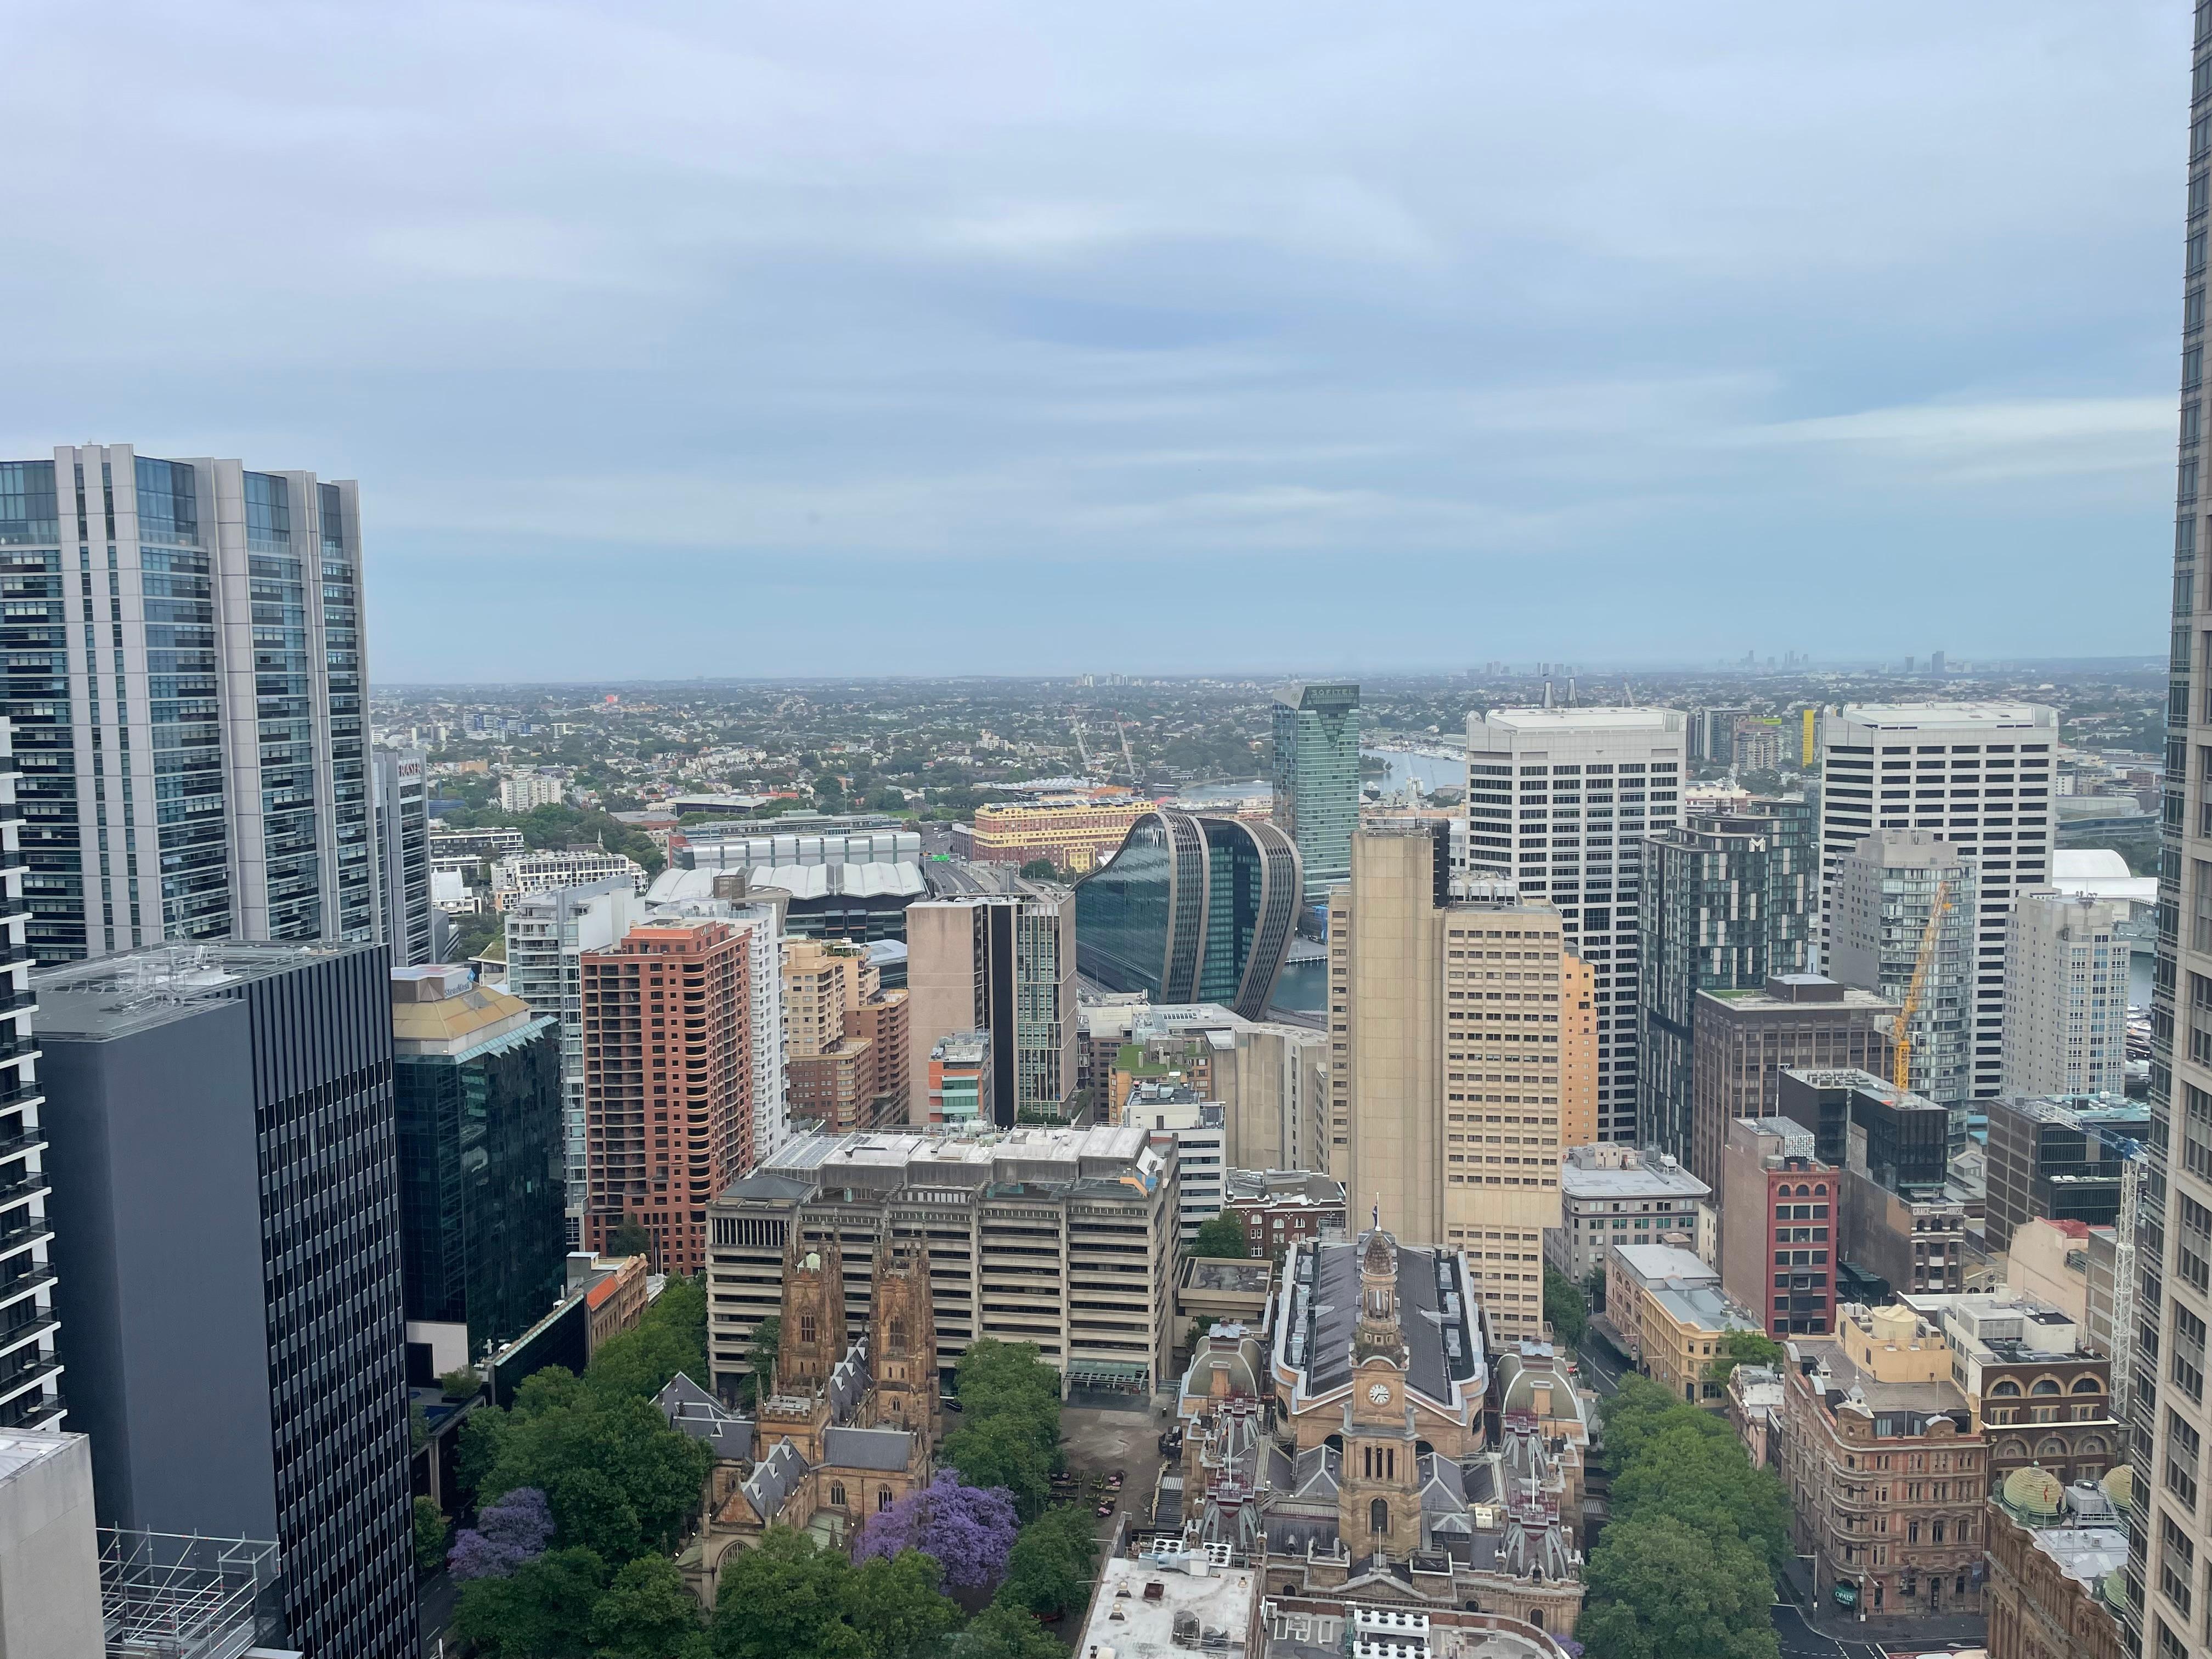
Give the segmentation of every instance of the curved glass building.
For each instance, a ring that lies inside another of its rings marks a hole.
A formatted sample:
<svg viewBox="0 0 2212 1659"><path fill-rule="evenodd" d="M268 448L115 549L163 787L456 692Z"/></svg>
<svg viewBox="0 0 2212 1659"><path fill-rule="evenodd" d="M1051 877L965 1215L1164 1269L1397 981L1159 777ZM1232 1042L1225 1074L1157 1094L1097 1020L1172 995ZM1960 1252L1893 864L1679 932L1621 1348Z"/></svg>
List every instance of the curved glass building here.
<svg viewBox="0 0 2212 1659"><path fill-rule="evenodd" d="M1262 1019L1290 944L1302 893L1303 869L1294 841L1271 823L1225 817L1201 817L1164 805L1135 823L1111 860L1083 878L1075 887L1078 965L1084 975L1113 990L1147 992L1155 1003L1216 1002L1249 1019Z"/></svg>

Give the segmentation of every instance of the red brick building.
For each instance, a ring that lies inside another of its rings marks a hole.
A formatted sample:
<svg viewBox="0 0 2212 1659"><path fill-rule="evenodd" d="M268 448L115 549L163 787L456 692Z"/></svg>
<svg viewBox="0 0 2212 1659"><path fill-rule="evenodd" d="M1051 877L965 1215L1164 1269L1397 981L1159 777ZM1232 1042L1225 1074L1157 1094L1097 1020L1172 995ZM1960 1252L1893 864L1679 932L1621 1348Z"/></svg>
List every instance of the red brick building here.
<svg viewBox="0 0 2212 1659"><path fill-rule="evenodd" d="M581 983L587 1183L583 1245L601 1251L627 1218L641 1223L653 1240L654 1268L673 1273L696 1273L705 1266L708 1202L750 1169L754 1151L749 939L744 927L714 919L671 919L640 924L615 945L582 954Z"/></svg>
<svg viewBox="0 0 2212 1659"><path fill-rule="evenodd" d="M1814 1133L1786 1117L1734 1119L1728 1127L1721 1158L1719 1200L1723 1224L1720 1263L1723 1291L1759 1320L1765 1333L1776 1339L1827 1334L1835 1329L1835 1264L1838 1253L1840 1173L1814 1157Z"/></svg>

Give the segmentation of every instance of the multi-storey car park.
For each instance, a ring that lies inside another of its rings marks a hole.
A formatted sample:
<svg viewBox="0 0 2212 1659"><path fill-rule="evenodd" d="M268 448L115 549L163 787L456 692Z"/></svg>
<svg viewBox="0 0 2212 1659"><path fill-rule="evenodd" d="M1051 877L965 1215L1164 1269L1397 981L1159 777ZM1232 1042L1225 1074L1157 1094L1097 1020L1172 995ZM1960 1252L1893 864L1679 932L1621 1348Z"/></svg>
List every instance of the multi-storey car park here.
<svg viewBox="0 0 2212 1659"><path fill-rule="evenodd" d="M908 1132L805 1136L790 1143L709 1206L708 1356L717 1391L731 1400L753 1367L749 1345L761 1322L779 1313L786 1244L794 1226L811 1237L836 1237L845 1261L848 1320L865 1322L871 1300L869 1271L878 1237L927 1241L939 1363L947 1375L975 1339L1032 1342L1073 1387L1148 1395L1168 1373L1179 1196L1175 1143L1136 1127L1021 1129L1000 1133Z"/></svg>

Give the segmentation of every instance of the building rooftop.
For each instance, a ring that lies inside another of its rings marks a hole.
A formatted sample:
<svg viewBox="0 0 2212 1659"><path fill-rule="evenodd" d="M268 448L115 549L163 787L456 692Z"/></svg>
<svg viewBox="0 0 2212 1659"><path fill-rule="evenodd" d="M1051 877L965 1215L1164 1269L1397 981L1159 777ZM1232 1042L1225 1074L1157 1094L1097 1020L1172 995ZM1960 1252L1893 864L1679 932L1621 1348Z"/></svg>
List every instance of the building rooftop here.
<svg viewBox="0 0 2212 1659"><path fill-rule="evenodd" d="M40 1005L38 1028L40 1037L114 1038L187 1016L211 1001L225 999L235 987L283 974L325 959L379 951L375 945L336 941L255 942L223 941L155 945L34 970L31 983Z"/></svg>
<svg viewBox="0 0 2212 1659"><path fill-rule="evenodd" d="M1062 1187L1091 1180L1153 1191L1165 1167L1166 1155L1141 1127L1029 1127L997 1131L947 1125L944 1128L800 1135L720 1195L726 1200L803 1198L828 1185L889 1191L910 1183L979 1191L995 1186L1029 1184Z"/></svg>
<svg viewBox="0 0 2212 1659"><path fill-rule="evenodd" d="M1595 1152L1596 1148L1572 1147L1559 1169L1561 1191L1568 1199L1612 1199L1655 1197L1701 1200L1711 1195L1711 1186L1683 1169L1672 1155L1649 1153L1624 1167L1580 1161L1576 1155Z"/></svg>
<svg viewBox="0 0 2212 1659"><path fill-rule="evenodd" d="M1698 992L1698 1001L1710 1000L1726 1007L1732 1014L1769 1013L1825 1017L1837 1011L1895 1013L1901 1006L1895 1000L1856 987L1842 987L1839 997L1777 996L1765 988Z"/></svg>
<svg viewBox="0 0 2212 1659"><path fill-rule="evenodd" d="M1692 1251L1675 1246L1652 1244L1630 1244L1612 1246L1612 1252L1647 1289L1664 1285L1687 1286L1717 1285L1720 1275L1706 1265Z"/></svg>
<svg viewBox="0 0 2212 1659"><path fill-rule="evenodd" d="M1235 1566L1231 1550L1224 1544L1137 1559L1117 1554L1105 1562L1075 1652L1103 1659L1109 1651L1117 1659L1168 1659L1180 1653L1200 1652L1224 1656L1243 1653L1259 1587L1256 1575L1250 1568Z"/></svg>
<svg viewBox="0 0 2212 1659"><path fill-rule="evenodd" d="M2047 706L2024 702L1990 701L1844 705L1840 716L1844 721L1887 729L1911 730L1927 726L1978 726L1994 728L2027 727L2057 731L2057 710Z"/></svg>
<svg viewBox="0 0 2212 1659"><path fill-rule="evenodd" d="M1486 1391L1488 1376L1478 1307L1462 1251L1408 1246L1394 1243L1400 1327L1407 1346L1407 1386L1451 1414ZM1302 1401L1316 1399L1351 1384L1353 1332L1361 1302L1362 1255L1380 1235L1364 1231L1357 1240L1302 1242L1288 1259L1275 1322L1276 1363L1299 1375L1296 1390Z"/></svg>
<svg viewBox="0 0 2212 1659"><path fill-rule="evenodd" d="M1986 1102L1986 1109L2003 1109L2033 1121L2080 1128L2110 1127L2134 1122L2148 1132L2150 1114L2148 1103L2107 1092L2070 1096L2000 1097Z"/></svg>
<svg viewBox="0 0 2212 1659"><path fill-rule="evenodd" d="M1502 732L1540 735L1548 732L1563 733L1642 728L1655 735L1681 732L1686 719L1681 711L1659 707L1633 706L1579 705L1553 708L1500 708L1469 717L1469 737L1486 727Z"/></svg>

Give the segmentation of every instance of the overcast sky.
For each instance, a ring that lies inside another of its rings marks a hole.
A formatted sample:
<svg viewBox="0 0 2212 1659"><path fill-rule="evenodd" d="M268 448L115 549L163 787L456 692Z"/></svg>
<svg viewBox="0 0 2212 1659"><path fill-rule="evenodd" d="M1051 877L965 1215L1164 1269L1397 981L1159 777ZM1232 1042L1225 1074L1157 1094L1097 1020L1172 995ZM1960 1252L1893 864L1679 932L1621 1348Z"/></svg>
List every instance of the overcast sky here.
<svg viewBox="0 0 2212 1659"><path fill-rule="evenodd" d="M1390 667L1555 658L1694 662L1729 653L2123 653L2163 648L2189 69L2185 0L1747 3L1448 0L1423 4L949 3L100 4L17 1L8 15L0 456L96 441L361 480L378 678Z"/></svg>

